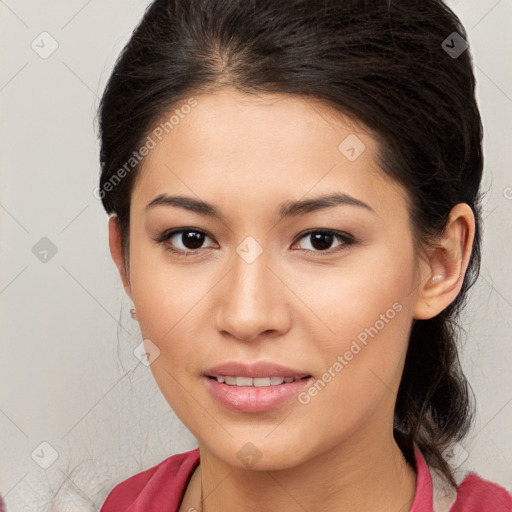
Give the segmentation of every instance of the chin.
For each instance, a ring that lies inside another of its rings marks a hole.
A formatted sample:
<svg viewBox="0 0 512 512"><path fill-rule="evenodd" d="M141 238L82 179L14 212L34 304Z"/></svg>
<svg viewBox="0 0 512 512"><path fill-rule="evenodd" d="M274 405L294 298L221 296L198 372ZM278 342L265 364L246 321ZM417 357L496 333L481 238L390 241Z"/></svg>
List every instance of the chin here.
<svg viewBox="0 0 512 512"><path fill-rule="evenodd" d="M200 442L200 446L204 446L208 451L228 465L240 469L259 471L277 471L289 469L297 466L315 456L313 447L309 448L302 442L292 441L288 438L276 436L273 440L269 438L273 436L270 429L265 429L265 433L257 436L248 432L247 436L232 438L220 443L218 439L207 443Z"/></svg>

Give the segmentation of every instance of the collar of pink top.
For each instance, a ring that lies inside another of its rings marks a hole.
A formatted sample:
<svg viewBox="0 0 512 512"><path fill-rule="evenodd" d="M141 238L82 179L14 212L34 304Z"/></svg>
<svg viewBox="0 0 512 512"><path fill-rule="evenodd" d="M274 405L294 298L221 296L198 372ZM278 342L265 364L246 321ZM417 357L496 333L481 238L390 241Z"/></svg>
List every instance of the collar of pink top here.
<svg viewBox="0 0 512 512"><path fill-rule="evenodd" d="M417 475L416 486L416 490L414 500L410 510L410 512L433 512L433 485L432 480L428 466L418 447L415 444L414 449Z"/></svg>

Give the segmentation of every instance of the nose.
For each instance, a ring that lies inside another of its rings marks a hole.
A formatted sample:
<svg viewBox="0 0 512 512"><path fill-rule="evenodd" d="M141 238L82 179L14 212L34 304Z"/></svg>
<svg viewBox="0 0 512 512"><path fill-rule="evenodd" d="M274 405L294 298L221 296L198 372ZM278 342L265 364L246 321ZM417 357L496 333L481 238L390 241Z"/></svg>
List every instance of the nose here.
<svg viewBox="0 0 512 512"><path fill-rule="evenodd" d="M289 291L274 269L264 251L255 261L249 262L235 253L232 259L232 265L231 269L222 281L223 285L217 289L216 304L216 327L223 335L229 335L236 340L249 342L264 338L281 336L289 330L291 321L291 314L289 306Z"/></svg>

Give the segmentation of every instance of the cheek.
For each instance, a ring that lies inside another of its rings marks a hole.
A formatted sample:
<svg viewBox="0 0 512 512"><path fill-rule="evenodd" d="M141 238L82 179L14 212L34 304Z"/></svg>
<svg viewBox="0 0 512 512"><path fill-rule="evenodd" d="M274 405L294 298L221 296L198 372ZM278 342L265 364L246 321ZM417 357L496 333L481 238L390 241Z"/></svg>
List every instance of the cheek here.
<svg viewBox="0 0 512 512"><path fill-rule="evenodd" d="M289 274L288 279L300 292L299 296L307 307L302 308L306 315L301 317L302 322L305 318L313 326L313 322L325 326L324 348L333 350L343 349L348 341L358 338L363 342L369 335L368 330L375 334L375 327L380 334L389 333L389 338L394 338L395 330L402 333L408 324L411 316L409 312L414 296L412 292L415 275L415 269L412 248L404 247L402 252L398 253L391 247L377 246L370 250L358 253L356 257L347 259L347 264L339 267L320 268L312 272Z"/></svg>
<svg viewBox="0 0 512 512"><path fill-rule="evenodd" d="M130 269L131 291L137 311L137 316L143 337L151 339L160 349L163 356L168 352L171 339L182 338L184 330L196 313L196 306L205 293L204 275L199 278L198 273L175 264L171 264L163 249L149 242L138 242L130 248ZM178 357L180 348L188 345L177 343L173 354Z"/></svg>
<svg viewBox="0 0 512 512"><path fill-rule="evenodd" d="M415 274L414 260L412 247L398 255L391 247L386 251L381 247L350 268L319 280L315 279L317 291L308 295L308 304L313 311L318 311L323 322L328 328L327 335L317 339L317 349L322 355L324 377L320 380L327 381L333 373L336 377L331 379L337 383L331 387L330 400L344 399L350 407L354 407L363 400L376 400L388 389L397 391L408 342L412 316L413 296L411 289Z"/></svg>

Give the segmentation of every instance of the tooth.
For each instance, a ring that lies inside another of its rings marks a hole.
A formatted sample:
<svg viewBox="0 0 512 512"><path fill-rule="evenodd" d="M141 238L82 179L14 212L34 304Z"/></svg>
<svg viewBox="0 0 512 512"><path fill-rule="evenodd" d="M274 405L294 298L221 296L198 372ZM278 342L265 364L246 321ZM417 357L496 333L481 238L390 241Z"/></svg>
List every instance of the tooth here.
<svg viewBox="0 0 512 512"><path fill-rule="evenodd" d="M300 380L299 378L274 376L272 377L264 377L254 378L243 376L215 376L216 380L221 383L224 383L228 385L242 387L263 387L271 385L275 386L283 383L290 383L294 381Z"/></svg>
<svg viewBox="0 0 512 512"><path fill-rule="evenodd" d="M247 386L252 386L253 384L253 378L247 377L242 377L238 376L237 378L236 376L236 385L240 387Z"/></svg>
<svg viewBox="0 0 512 512"><path fill-rule="evenodd" d="M256 387L270 386L271 384L271 378L267 377L265 378L254 378L253 381L253 385Z"/></svg>

